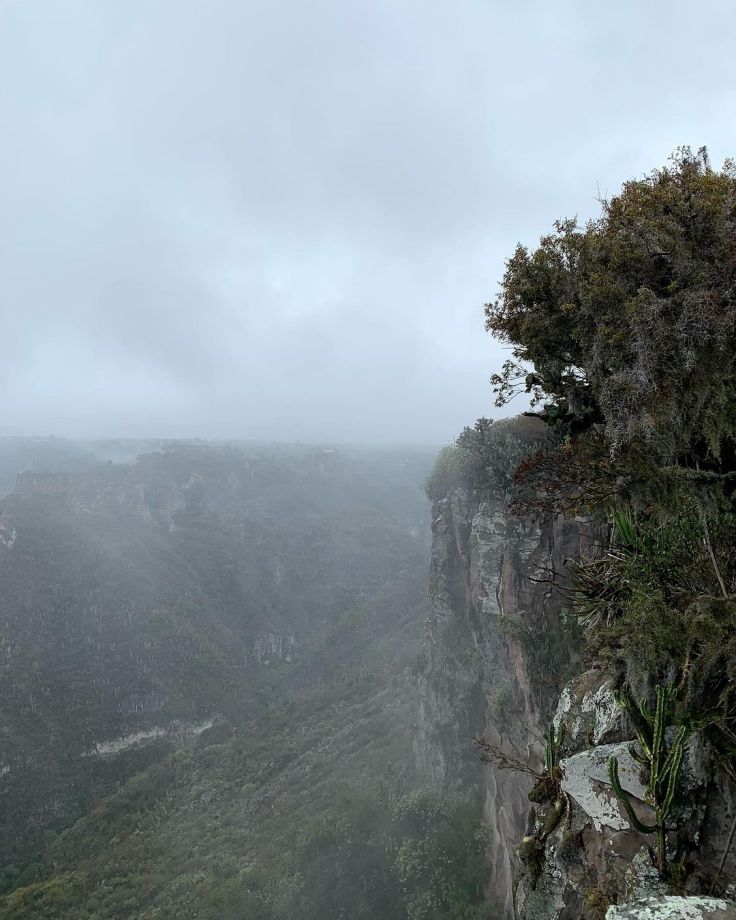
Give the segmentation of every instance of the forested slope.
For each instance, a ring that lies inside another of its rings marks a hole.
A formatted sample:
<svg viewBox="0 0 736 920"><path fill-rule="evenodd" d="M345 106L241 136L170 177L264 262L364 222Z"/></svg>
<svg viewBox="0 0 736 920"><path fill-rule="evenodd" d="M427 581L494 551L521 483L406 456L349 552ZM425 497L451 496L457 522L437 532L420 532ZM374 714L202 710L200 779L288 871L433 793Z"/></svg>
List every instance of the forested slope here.
<svg viewBox="0 0 736 920"><path fill-rule="evenodd" d="M477 815L464 796L406 798L417 785L410 767L417 665L426 615L427 506L422 489L432 452L180 446L125 464L57 474L27 471L0 507L3 640L2 679L4 896L0 916L85 917L315 916L349 909L354 915L403 919L413 895L448 898L448 878L424 884L445 863L442 848L449 846L460 873L456 900L470 905L482 901L483 851ZM402 840L410 848L422 828L436 835L438 852L416 855L399 869Z"/></svg>

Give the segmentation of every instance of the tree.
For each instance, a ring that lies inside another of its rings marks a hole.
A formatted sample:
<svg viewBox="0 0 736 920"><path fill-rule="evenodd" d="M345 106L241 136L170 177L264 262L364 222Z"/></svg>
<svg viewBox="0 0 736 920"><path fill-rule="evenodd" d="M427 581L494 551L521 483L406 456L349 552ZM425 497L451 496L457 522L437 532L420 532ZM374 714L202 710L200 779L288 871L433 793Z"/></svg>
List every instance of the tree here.
<svg viewBox="0 0 736 920"><path fill-rule="evenodd" d="M581 227L576 220L560 220L532 253L520 244L508 262L499 298L486 306L487 329L512 346L514 358L492 379L500 406L521 390L530 393L548 423L561 423L573 434L595 431L603 436L610 456L636 455L653 465L692 470L692 476L720 476L736 468L736 165L728 160L720 172L712 169L704 148L696 154L682 147L668 166L625 184L619 195L602 203L602 215Z"/></svg>

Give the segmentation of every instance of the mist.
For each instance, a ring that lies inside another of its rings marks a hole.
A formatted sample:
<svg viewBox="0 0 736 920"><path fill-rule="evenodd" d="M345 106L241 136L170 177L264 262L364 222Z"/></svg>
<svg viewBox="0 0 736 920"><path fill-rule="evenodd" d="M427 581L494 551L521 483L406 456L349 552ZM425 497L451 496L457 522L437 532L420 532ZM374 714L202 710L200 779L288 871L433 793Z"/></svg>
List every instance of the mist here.
<svg viewBox="0 0 736 920"><path fill-rule="evenodd" d="M598 199L666 158L679 144L707 145L717 164L734 148L734 5L726 0L703 7L682 2L587 4L577 2L337 3L162 0L139 4L5 0L0 13L0 266L3 340L1 433L94 437L210 437L332 441L446 443L474 416L495 414L488 379L507 353L484 333L482 304L492 298L516 241L533 244L557 216L595 215Z"/></svg>

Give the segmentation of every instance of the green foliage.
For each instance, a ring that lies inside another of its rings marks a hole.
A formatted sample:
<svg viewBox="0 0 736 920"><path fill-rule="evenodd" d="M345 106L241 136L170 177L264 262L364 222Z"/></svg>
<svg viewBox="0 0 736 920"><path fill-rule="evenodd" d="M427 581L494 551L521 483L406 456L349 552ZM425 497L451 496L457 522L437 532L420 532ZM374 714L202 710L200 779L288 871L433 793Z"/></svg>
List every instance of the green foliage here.
<svg viewBox="0 0 736 920"><path fill-rule="evenodd" d="M568 569L571 583L568 590L573 601L572 609L589 630L613 625L626 617L647 618L656 629L656 621L667 617L665 606L678 604L684 597L717 589L717 582L702 541L702 525L692 507L683 509L677 515L660 520L653 517L643 517L637 525L629 510L619 508L612 511L613 522L610 542L588 559L571 561ZM653 605L660 608L658 613L652 612ZM645 638L637 631L637 639Z"/></svg>
<svg viewBox="0 0 736 920"><path fill-rule="evenodd" d="M426 608L424 550L419 546L416 564L374 590L359 606L349 609L330 626L323 640L313 635L292 668L269 669L272 691L265 706L238 722L235 738L165 756L86 808L85 815L49 843L42 855L5 873L13 890L0 897L0 918L14 920L30 917L89 920L135 917L145 920L317 920L344 916L362 920L408 920L410 903L416 916L486 920L490 910L481 897L487 873L479 797L450 796L428 791L410 796L411 738L405 728L414 718L411 668L421 644ZM431 881L434 900L422 904L419 879ZM453 887L447 880L448 864L459 880ZM446 913L429 913L434 903ZM406 857L399 872L398 851Z"/></svg>
<svg viewBox="0 0 736 920"><path fill-rule="evenodd" d="M562 814L564 804L560 794L561 773L558 761L559 750L564 736L564 725L560 723L559 728L555 730L554 722L550 724L544 736L545 744L545 767L543 773L538 776L534 785L528 794L529 800L538 804L553 803L547 814L541 837L542 841L558 824Z"/></svg>
<svg viewBox="0 0 736 920"><path fill-rule="evenodd" d="M456 488L469 485L472 480L473 462L472 458L467 452L455 445L448 445L440 450L430 473L425 483L425 492L430 501L435 502L440 500L448 495Z"/></svg>
<svg viewBox="0 0 736 920"><path fill-rule="evenodd" d="M12 864L8 864L0 870L0 895L4 894L15 886L20 874L18 867Z"/></svg>
<svg viewBox="0 0 736 920"><path fill-rule="evenodd" d="M525 762L513 756L501 747L481 737L474 737L474 743L479 750L481 762L492 763L497 770L508 770L524 774L534 779L534 784L528 794L529 800L539 804L553 802L552 812L557 812L555 827L564 809L560 794L561 773L558 760L559 751L564 735L564 728L562 723L556 731L553 723L545 733L545 766L541 772ZM554 828L549 827L543 837Z"/></svg>
<svg viewBox="0 0 736 920"><path fill-rule="evenodd" d="M483 890L486 877L487 837L478 819L478 799L457 794L446 797L431 789L424 789L406 796L395 805L394 814L401 842L396 852L395 865L406 903L406 920L480 920L497 916L485 900Z"/></svg>
<svg viewBox="0 0 736 920"><path fill-rule="evenodd" d="M445 447L440 451L426 484L426 492L431 501L436 501L446 496L455 488L486 489L502 496L508 496L514 489L514 475L523 459L553 442L553 438L549 431L535 419L524 417L495 421L485 418L478 419L473 427L466 427L452 446Z"/></svg>
<svg viewBox="0 0 736 920"><path fill-rule="evenodd" d="M549 776L555 776L557 768L557 757L558 751L564 737L564 728L562 722L556 731L554 723L550 723L549 727L545 735L545 765L546 771Z"/></svg>
<svg viewBox="0 0 736 920"><path fill-rule="evenodd" d="M580 227L575 220L560 220L533 252L520 245L508 262L500 297L486 307L487 329L513 347L513 357L493 379L499 406L524 391L560 439L523 459L514 476L516 510L549 520L557 515L593 517L610 523L610 538L552 575L585 632L587 656L611 671L619 685L658 699L656 712L628 707L639 730L639 756L649 768L651 802L654 808L661 871L665 873L665 821L673 799L687 731L702 728L732 767L736 752L736 402L736 166L729 160L719 172L712 169L704 149L695 154L683 147L666 167L625 185L619 195L602 203L602 216ZM615 760L610 777L635 826L643 827L620 786ZM535 636L525 635L513 624L530 662L535 661ZM682 726L665 744L665 728L676 721Z"/></svg>
<svg viewBox="0 0 736 920"><path fill-rule="evenodd" d="M736 265L733 255L736 232L736 166L728 160L720 172L712 170L704 149L695 154L685 147L677 152L669 166L625 184L620 194L604 204L602 216L581 228L575 220L559 220L533 253L520 245L508 262L499 300L486 306L487 328L514 347L514 358L494 380L501 404L520 389L531 393L547 419L563 421L571 432L602 426L608 443L619 455L642 450L657 465L675 465L720 474L732 469L736 431Z"/></svg>
<svg viewBox="0 0 736 920"><path fill-rule="evenodd" d="M319 681L324 640L351 614L353 636L364 635L371 620L384 623L385 591L394 586L402 596L393 613L394 620L424 603L429 508L419 489L433 458L430 450L325 450L307 447L227 447L179 445L169 451L145 455L136 463L50 476L1 500L3 519L12 520L17 538L12 551L0 552L0 634L0 695L3 699L2 752L4 803L0 813L0 862L25 867L46 825L60 831L88 811L92 803L178 745L177 734L128 748L115 757L78 756L95 750L95 744L148 731L189 726L221 714L234 728L270 711L301 682L317 651L320 657L311 678ZM421 647L421 625L412 633L392 634L397 649ZM353 650L344 667L356 666Z"/></svg>
<svg viewBox="0 0 736 920"><path fill-rule="evenodd" d="M632 745L631 753L635 760L644 765L647 771L647 799L654 810L654 822L651 826L640 820L626 791L622 788L618 773L618 759L614 756L609 759L609 774L614 791L622 804L633 827L642 834L657 833L657 867L663 879L667 874L666 823L674 798L685 746L690 734L689 726L681 724L671 742L666 741L666 730L674 716L673 704L676 694L671 685L658 685L655 690L656 700L655 711L651 712L643 700L637 708L627 693L619 693L616 698L620 706L626 710L635 723L639 749Z"/></svg>
<svg viewBox="0 0 736 920"><path fill-rule="evenodd" d="M114 800L104 803L53 856L62 864L70 858L69 847L82 846L74 855L75 869L59 866L50 876L16 889L0 902L2 918L111 918L130 915L151 920L183 917L195 920L294 920L315 920L346 916L360 920L493 920L499 916L483 897L487 873L487 837L482 825L480 798L474 793L444 793L428 788L402 794L398 783L387 798L380 783L369 782L345 790L332 784L330 800L312 804L306 816L294 808L281 827L268 818L259 833L242 826L242 814L221 799L217 814L208 822L189 786L203 766L180 756L174 785L163 795L151 772L138 778L136 797L146 788L145 801L159 803L148 807L123 790L113 827L118 833L109 841L109 815L101 819Z"/></svg>
<svg viewBox="0 0 736 920"><path fill-rule="evenodd" d="M41 918L57 918L61 916L72 916L80 890L78 883L71 874L66 873L54 877L46 881L29 884L16 890L8 896L6 905L9 916Z"/></svg>
<svg viewBox="0 0 736 920"><path fill-rule="evenodd" d="M690 504L674 516L643 516L637 521L626 511L615 512L612 539L593 559L570 562L571 585L568 592L571 608L585 624L589 653L613 671L618 680L645 696L655 685L674 680L678 688L677 704L686 716L704 728L718 749L736 753L736 739L732 727L736 709L736 520L732 514L721 514L707 520Z"/></svg>
<svg viewBox="0 0 736 920"><path fill-rule="evenodd" d="M519 417L495 422L484 418L478 419L472 428L466 427L457 440L457 447L473 460L468 465L474 487L490 487L499 494L507 494L512 490L514 473L523 459L530 454L541 449L550 439L549 432L532 418Z"/></svg>
<svg viewBox="0 0 736 920"><path fill-rule="evenodd" d="M411 739L406 729L414 717L411 668L422 645L426 608L427 504L419 488L432 458L423 451L324 451L312 448L242 449L180 446L129 467L98 470L61 482L61 492L12 495L2 501L19 534L13 552L1 553L3 652L0 669L3 710L3 814L7 866L0 876L0 917L108 920L131 916L144 920L313 920L349 915L358 920L406 920L406 901L394 862L404 836L391 808L410 788ZM225 733L180 734L107 757L94 756L94 744L155 727L186 725L219 714L228 720ZM255 654L255 642L271 635L296 635L291 657ZM38 833L41 820L54 820L58 835ZM480 825L480 805L475 803L471 837ZM30 846L18 838L26 830L35 834ZM458 826L448 805L448 826Z"/></svg>

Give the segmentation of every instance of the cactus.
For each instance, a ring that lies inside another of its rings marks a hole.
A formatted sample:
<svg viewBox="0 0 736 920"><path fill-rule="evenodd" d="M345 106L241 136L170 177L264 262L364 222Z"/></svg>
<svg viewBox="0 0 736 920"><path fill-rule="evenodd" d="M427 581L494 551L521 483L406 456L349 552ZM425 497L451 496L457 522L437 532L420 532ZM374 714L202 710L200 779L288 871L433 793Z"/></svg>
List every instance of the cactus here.
<svg viewBox="0 0 736 920"><path fill-rule="evenodd" d="M570 816L570 806L569 797L560 789L561 773L558 761L559 750L564 734L564 727L562 722L557 730L552 723L544 734L545 746L545 767L543 773L536 773L537 781L527 795L531 802L550 804L538 829L534 831L537 821L536 809L531 809L530 813L529 832L523 839L518 851L519 858L526 867L532 888L535 887L544 865L544 850L547 839L557 828L564 815Z"/></svg>
<svg viewBox="0 0 736 920"><path fill-rule="evenodd" d="M616 701L631 717L635 725L640 751L633 744L629 751L635 760L648 768L647 801L654 807L655 819L653 825L642 822L635 813L630 797L622 787L618 776L618 759L613 755L609 760L609 774L612 786L627 815L632 826L639 832L644 834L657 833L657 869L663 878L667 871L666 846L666 821L672 804L689 730L684 724L680 726L669 748L665 740L665 733L675 693L672 685L658 685L656 689L656 711L651 712L644 701L636 708L627 694L616 694Z"/></svg>
<svg viewBox="0 0 736 920"><path fill-rule="evenodd" d="M557 762L559 748L564 734L562 723L556 733L552 723L544 735L545 747L545 761L544 772L535 774L538 779L528 794L530 801L538 803L552 801L560 795L560 769Z"/></svg>
<svg viewBox="0 0 736 920"><path fill-rule="evenodd" d="M549 777L555 778L557 753L564 737L564 727L562 723L556 733L554 723L551 723L548 730L545 734L545 762L546 772Z"/></svg>

